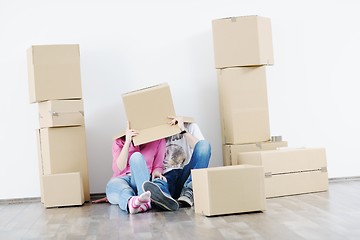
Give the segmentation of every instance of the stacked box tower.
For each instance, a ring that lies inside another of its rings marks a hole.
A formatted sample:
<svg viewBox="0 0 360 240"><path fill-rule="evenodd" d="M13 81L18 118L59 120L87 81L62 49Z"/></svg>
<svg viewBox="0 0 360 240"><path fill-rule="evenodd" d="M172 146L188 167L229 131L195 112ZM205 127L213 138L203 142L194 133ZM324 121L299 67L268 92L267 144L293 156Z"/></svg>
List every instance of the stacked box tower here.
<svg viewBox="0 0 360 240"><path fill-rule="evenodd" d="M215 65L217 72L220 102L220 110L222 130L223 160L225 165L237 165L237 154L240 152L265 150L274 149L287 146L287 142L281 141L276 142L271 141L266 76L266 65L273 65L274 61L272 43L272 37L271 22L269 18L257 16L240 16L213 20L212 24L214 47Z"/></svg>
<svg viewBox="0 0 360 240"><path fill-rule="evenodd" d="M328 184L325 149L319 148L279 149L287 146L287 142L270 135L270 129L266 74L266 67L274 64L271 22L269 18L254 15L217 19L212 21L215 63L217 72L220 102L220 110L222 130L223 164L227 166L243 164L260 165L264 166L265 184L265 197L274 197L321 191L327 191Z"/></svg>
<svg viewBox="0 0 360 240"><path fill-rule="evenodd" d="M80 52L79 45L75 44L66 44L64 45L35 45L30 47L27 52L28 62L29 89L30 103L37 103L39 112L39 129L36 128L39 160L39 172L40 178L41 200L45 207L51 207L77 205L81 205L86 201L90 201L86 140L81 82L80 65Z"/></svg>

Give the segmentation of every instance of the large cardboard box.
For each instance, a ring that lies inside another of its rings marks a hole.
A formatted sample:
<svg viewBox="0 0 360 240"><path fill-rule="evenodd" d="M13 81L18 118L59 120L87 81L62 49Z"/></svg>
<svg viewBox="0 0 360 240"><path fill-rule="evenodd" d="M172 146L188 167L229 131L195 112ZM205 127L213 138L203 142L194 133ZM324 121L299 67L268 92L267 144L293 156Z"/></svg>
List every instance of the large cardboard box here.
<svg viewBox="0 0 360 240"><path fill-rule="evenodd" d="M81 99L82 97L81 79L80 70L80 58L79 45L75 44L69 44L67 45L40 45L32 46L27 50L28 64L29 92L30 103L59 99Z"/></svg>
<svg viewBox="0 0 360 240"><path fill-rule="evenodd" d="M84 194L81 175L79 172L74 172L72 173L52 174L43 176L44 196L44 206L47 208L52 207L67 206L82 205L84 202Z"/></svg>
<svg viewBox="0 0 360 240"><path fill-rule="evenodd" d="M217 167L201 169L195 169L191 170L194 195L194 202L195 212L204 215L209 216L227 214L261 211L266 210L266 201L264 191L264 177L263 167L259 166L243 165L236 166Z"/></svg>
<svg viewBox="0 0 360 240"><path fill-rule="evenodd" d="M75 126L84 125L84 115L83 100L50 100L48 101L41 102L38 104L39 110L39 124L40 128L52 127L71 126Z"/></svg>
<svg viewBox="0 0 360 240"><path fill-rule="evenodd" d="M180 132L180 128L176 125L172 126L169 125L169 120L168 116L176 116L169 85L166 83L161 84L123 94L122 97L125 110L131 128L136 129L139 133L137 136L133 137L133 141L134 145L138 145L142 144L163 138L177 134Z"/></svg>
<svg viewBox="0 0 360 240"><path fill-rule="evenodd" d="M85 201L90 201L90 195L88 173L87 151L86 146L86 141L85 128L82 126L76 126L74 127L67 127L45 128L40 129L39 132L40 139L39 143L41 154L40 156L44 175L61 173L80 172L83 182L84 193Z"/></svg>
<svg viewBox="0 0 360 240"><path fill-rule="evenodd" d="M263 151L266 150L275 150L275 149L288 146L288 143L285 141L269 141L265 142L261 142L248 144L224 145L223 146L223 162L224 166L234 165L238 165L238 153L243 152Z"/></svg>
<svg viewBox="0 0 360 240"><path fill-rule="evenodd" d="M272 38L271 21L269 18L258 16L242 16L238 17L234 17L212 20L213 41L214 47L215 67L219 69L228 67L249 66L270 65L274 64L273 49Z"/></svg>
<svg viewBox="0 0 360 240"><path fill-rule="evenodd" d="M270 141L270 129L268 103L266 77L266 67L262 67L241 67L218 70L218 80L220 104L220 110L222 130L222 140L223 144L240 144Z"/></svg>
<svg viewBox="0 0 360 240"><path fill-rule="evenodd" d="M265 177L265 194L267 198L315 192L324 191L328 191L328 179L326 155L324 148L285 148L285 149L251 152L238 153L238 160L239 164L250 164L262 166L264 167Z"/></svg>

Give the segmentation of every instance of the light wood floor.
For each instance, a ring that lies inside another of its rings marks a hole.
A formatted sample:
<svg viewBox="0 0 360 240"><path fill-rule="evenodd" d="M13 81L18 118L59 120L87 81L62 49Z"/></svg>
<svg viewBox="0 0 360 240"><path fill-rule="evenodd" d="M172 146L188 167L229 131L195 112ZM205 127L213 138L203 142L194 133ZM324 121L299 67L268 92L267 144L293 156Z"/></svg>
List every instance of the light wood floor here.
<svg viewBox="0 0 360 240"><path fill-rule="evenodd" d="M352 181L336 181L330 182L328 192L315 193L269 199L267 201L268 211L262 212L230 215L214 217L206 217L195 214L192 208L181 209L176 212L164 212L156 210L141 214L129 215L122 211L116 206L105 203L99 204L86 203L83 207L70 207L46 209L38 202L10 204L0 203L0 240L15 239L148 239L182 239L186 240L195 239L284 239L288 240L301 239L333 239L340 240L349 239L360 240L360 180Z"/></svg>

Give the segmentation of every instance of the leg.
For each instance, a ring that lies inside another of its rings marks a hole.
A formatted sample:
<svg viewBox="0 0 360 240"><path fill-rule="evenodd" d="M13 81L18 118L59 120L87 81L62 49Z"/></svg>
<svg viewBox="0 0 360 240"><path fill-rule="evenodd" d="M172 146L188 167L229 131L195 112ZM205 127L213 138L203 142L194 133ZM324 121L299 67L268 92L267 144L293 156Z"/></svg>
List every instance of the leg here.
<svg viewBox="0 0 360 240"><path fill-rule="evenodd" d="M141 195L143 193L142 184L150 179L150 174L148 168L147 168L145 160L142 154L138 152L136 152L131 155L129 161L131 172L131 181L130 183L133 188L137 190L137 195Z"/></svg>
<svg viewBox="0 0 360 240"><path fill-rule="evenodd" d="M176 211L179 207L179 206L176 200L171 197L169 193L168 188L167 182L158 178L152 182L148 181L144 182L143 187L144 191L150 191L151 193L151 200L163 209L170 211Z"/></svg>
<svg viewBox="0 0 360 240"><path fill-rule="evenodd" d="M205 140L201 140L196 143L191 158L188 164L184 166L184 167L179 174L178 181L176 185L176 192L175 190L173 196L176 200L178 198L181 192L183 187L188 187L192 180L191 175L191 170L194 169L207 168L209 164L209 162L211 155L211 147L209 143Z"/></svg>
<svg viewBox="0 0 360 240"><path fill-rule="evenodd" d="M182 190L182 185L177 184L179 183L180 176L182 173L182 169L172 169L164 174L165 178L166 176L167 182L168 190L171 196L176 199L178 197L174 197L178 191L178 189Z"/></svg>
<svg viewBox="0 0 360 240"><path fill-rule="evenodd" d="M196 169L206 168L208 167L211 155L211 147L209 143L205 140L200 140L195 146L190 162L194 162L194 164L192 164L192 168L191 167L189 175L184 185L185 187L189 187L188 186L192 181L191 173L191 169Z"/></svg>
<svg viewBox="0 0 360 240"><path fill-rule="evenodd" d="M122 176L124 177L119 177L110 179L106 187L106 194L108 201L112 204L118 204L120 208L121 209L128 212L128 207L127 209L128 202L131 197L135 196L135 191L131 188L129 183L130 181L130 176Z"/></svg>

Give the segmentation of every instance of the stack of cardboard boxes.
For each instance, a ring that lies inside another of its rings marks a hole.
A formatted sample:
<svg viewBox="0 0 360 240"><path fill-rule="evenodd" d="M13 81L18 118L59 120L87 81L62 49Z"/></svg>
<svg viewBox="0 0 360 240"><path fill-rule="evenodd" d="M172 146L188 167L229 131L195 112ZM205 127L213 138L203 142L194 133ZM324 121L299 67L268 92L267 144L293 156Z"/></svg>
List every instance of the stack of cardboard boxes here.
<svg viewBox="0 0 360 240"><path fill-rule="evenodd" d="M217 71L220 102L220 110L222 130L223 155L224 165L237 165L237 153L247 151L269 150L287 146L287 142L280 141L278 142L270 141L270 129L266 74L266 69L265 65L272 65L274 61L272 43L272 35L270 19L264 17L254 16L245 16L241 17L229 18L213 20L213 33L215 64Z"/></svg>
<svg viewBox="0 0 360 240"><path fill-rule="evenodd" d="M285 149L287 142L278 137L271 137L270 130L266 74L266 66L274 64L271 23L269 18L257 16L242 16L213 20L212 24L214 48L215 64L217 71L220 102L220 109L222 136L223 162L225 167L210 169L192 170L193 177L195 212L211 215L265 210L264 198L328 190L327 189L327 178L325 150L321 148L313 148ZM232 208L224 208L224 205L216 205L214 196L222 196L226 198L238 198L245 202L257 204L243 208L239 206L244 204L231 204ZM232 174L232 178L223 183L223 188L218 188L213 184ZM262 175L250 173L254 166L261 167ZM245 187L236 183L239 178L252 187ZM265 194L255 194L263 190ZM203 190L204 181L207 191ZM213 173L217 171L217 177Z"/></svg>
<svg viewBox="0 0 360 240"><path fill-rule="evenodd" d="M42 45L32 46L27 50L28 62L29 87L30 103L38 103L39 113L39 128L37 132L38 145L41 200L45 207L51 207L77 205L81 205L90 199L86 142L80 70L80 54L79 45L67 44L69 45Z"/></svg>

